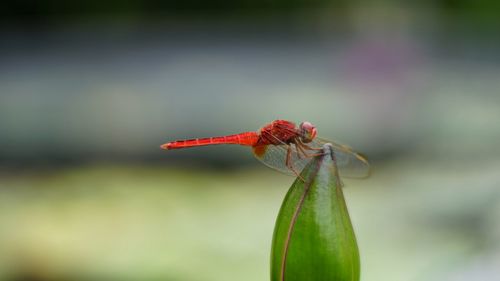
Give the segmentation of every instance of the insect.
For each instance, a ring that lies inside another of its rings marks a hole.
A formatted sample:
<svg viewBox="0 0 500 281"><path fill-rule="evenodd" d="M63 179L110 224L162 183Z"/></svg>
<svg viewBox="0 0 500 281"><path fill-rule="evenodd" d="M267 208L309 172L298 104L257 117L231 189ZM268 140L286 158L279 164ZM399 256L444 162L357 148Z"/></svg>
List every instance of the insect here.
<svg viewBox="0 0 500 281"><path fill-rule="evenodd" d="M286 174L300 176L300 172L305 167L312 157L322 154L323 143L331 143L333 147L333 151L336 157L336 163L341 177L359 178L363 178L368 176L370 172L370 167L366 158L359 154L353 151L350 147L317 137L317 130L315 126L309 122L302 122L298 126L292 122L284 120L276 120L266 125L256 132L245 132L231 135L214 137L180 140L166 143L160 146L162 149L169 150L211 145L228 144L236 144L251 147L255 157L266 165Z"/></svg>

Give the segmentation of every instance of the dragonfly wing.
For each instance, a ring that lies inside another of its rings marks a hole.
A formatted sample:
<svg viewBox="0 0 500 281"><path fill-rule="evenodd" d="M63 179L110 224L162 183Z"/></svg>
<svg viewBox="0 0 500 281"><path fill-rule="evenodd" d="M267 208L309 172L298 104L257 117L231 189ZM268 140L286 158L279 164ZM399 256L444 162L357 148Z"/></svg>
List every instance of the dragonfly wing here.
<svg viewBox="0 0 500 281"><path fill-rule="evenodd" d="M260 161L267 166L286 174L290 175L294 175L293 171L289 169L286 165L286 161L288 145L261 145L253 147L253 153L256 158Z"/></svg>
<svg viewBox="0 0 500 281"><path fill-rule="evenodd" d="M355 178L367 178L370 174L370 167L369 163L365 157L358 153L354 151L349 147L335 142L323 139L318 138L307 144L307 145L313 148L322 148L325 143L331 143L333 147L333 151L336 157L336 162L339 172L340 177Z"/></svg>
<svg viewBox="0 0 500 281"><path fill-rule="evenodd" d="M300 155L295 145L295 144L284 144L280 145L269 145L257 146L253 148L253 153L256 158L267 166L279 171L285 174L289 175L296 176L293 170L286 165L286 160L289 148L291 150L290 159L291 165L296 172L300 173L304 168L312 159L311 157L305 157L301 152ZM317 153L316 151L311 153Z"/></svg>
<svg viewBox="0 0 500 281"><path fill-rule="evenodd" d="M331 141L317 138L306 145L313 149L303 149L307 156L297 148L296 144L284 144L276 145L272 144L253 147L254 156L261 162L270 167L283 173L294 176L294 171L287 167L286 162L288 151L290 148L290 161L294 170L300 174L303 169L311 160L311 156L319 153L325 143L331 143L333 148L340 177L355 178L367 178L370 174L370 166L365 157L355 152L350 147Z"/></svg>

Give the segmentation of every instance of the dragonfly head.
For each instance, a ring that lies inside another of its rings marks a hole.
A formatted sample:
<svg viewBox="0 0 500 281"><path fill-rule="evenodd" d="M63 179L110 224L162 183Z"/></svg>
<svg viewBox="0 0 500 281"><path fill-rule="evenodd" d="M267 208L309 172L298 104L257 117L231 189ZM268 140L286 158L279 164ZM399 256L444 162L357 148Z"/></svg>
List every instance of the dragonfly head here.
<svg viewBox="0 0 500 281"><path fill-rule="evenodd" d="M300 137L302 141L302 142L307 143L311 142L316 136L317 132L316 127L312 124L311 123L306 121L307 122L302 122L299 126L300 133Z"/></svg>

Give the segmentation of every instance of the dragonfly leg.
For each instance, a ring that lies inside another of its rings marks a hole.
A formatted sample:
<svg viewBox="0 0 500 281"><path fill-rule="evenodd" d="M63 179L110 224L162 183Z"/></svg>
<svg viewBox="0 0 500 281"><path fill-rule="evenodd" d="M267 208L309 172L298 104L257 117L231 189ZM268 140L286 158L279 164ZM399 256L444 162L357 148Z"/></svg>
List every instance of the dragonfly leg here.
<svg viewBox="0 0 500 281"><path fill-rule="evenodd" d="M296 144L298 152L302 152L306 158L311 158L317 156L323 155L325 153L321 153L309 154L305 152L306 148L308 150L312 150L316 151L319 150L311 147L301 142L298 144ZM322 149L318 149L320 150L322 151Z"/></svg>
<svg viewBox="0 0 500 281"><path fill-rule="evenodd" d="M288 145L287 153L285 163L287 167L295 173L297 177L301 179L301 180L305 182L304 178L301 177L300 173L297 172L293 166L293 164L291 160L292 154L292 149L291 145Z"/></svg>
<svg viewBox="0 0 500 281"><path fill-rule="evenodd" d="M295 143L296 150L298 159L302 159L302 157L307 158L308 158L306 153L302 150L299 144L295 142L294 145ZM302 156L301 154L302 152Z"/></svg>
<svg viewBox="0 0 500 281"><path fill-rule="evenodd" d="M320 148L315 148L308 145L299 140L301 144L302 148L304 148L308 150L321 151L324 149Z"/></svg>
<svg viewBox="0 0 500 281"><path fill-rule="evenodd" d="M305 151L301 144L302 143L297 143L296 146L297 150L297 154L300 160L300 154L302 153L305 158L310 158L308 154Z"/></svg>

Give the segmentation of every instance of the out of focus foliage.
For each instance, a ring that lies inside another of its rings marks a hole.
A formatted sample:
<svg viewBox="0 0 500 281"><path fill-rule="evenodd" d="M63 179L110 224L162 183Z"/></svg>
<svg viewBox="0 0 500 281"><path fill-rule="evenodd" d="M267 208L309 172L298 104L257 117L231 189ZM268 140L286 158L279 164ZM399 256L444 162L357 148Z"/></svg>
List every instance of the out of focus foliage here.
<svg viewBox="0 0 500 281"><path fill-rule="evenodd" d="M131 20L142 20L161 19L167 17L200 17L205 18L225 16L230 17L245 15L255 17L266 15L280 15L302 13L311 9L315 10L328 8L333 13L341 17L364 4L363 1L331 0L257 0L253 1L241 0L215 0L211 1L195 0L170 0L166 1L152 0L124 0L100 1L96 0L80 1L48 0L35 1L37 0L21 1L8 0L3 3L0 13L2 21L18 20L25 21L35 21L70 20L90 18L127 18ZM431 6L434 11L451 18L489 24L500 23L497 12L500 8L500 4L496 1L482 0L477 1L471 0L430 0L421 2L416 6ZM383 5L403 5L397 1L378 1Z"/></svg>

